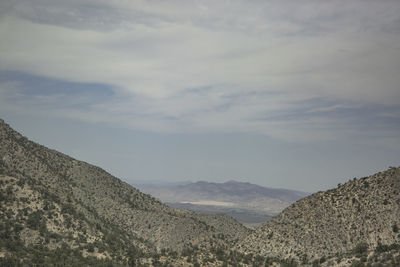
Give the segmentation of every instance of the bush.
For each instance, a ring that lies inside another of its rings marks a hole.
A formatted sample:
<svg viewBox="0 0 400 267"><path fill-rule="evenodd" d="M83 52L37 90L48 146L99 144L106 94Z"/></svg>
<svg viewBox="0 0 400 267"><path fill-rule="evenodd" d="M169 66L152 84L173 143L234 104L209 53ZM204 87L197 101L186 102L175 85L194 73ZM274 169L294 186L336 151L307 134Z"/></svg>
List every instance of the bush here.
<svg viewBox="0 0 400 267"><path fill-rule="evenodd" d="M36 211L29 214L27 221L27 226L33 230L38 230L38 229L43 227L42 224L44 223L42 219L42 217L43 213L40 211Z"/></svg>
<svg viewBox="0 0 400 267"><path fill-rule="evenodd" d="M88 245L87 243L87 247L86 245L87 250L89 253L93 253L94 251L94 244L93 243L89 243Z"/></svg>
<svg viewBox="0 0 400 267"><path fill-rule="evenodd" d="M281 261L281 265L279 266L284 267L297 267L298 265L297 261L293 259L285 259Z"/></svg>
<svg viewBox="0 0 400 267"><path fill-rule="evenodd" d="M13 257L3 257L5 258L0 258L0 266L22 266L22 265L17 258Z"/></svg>
<svg viewBox="0 0 400 267"><path fill-rule="evenodd" d="M352 250L353 254L355 254L359 256L361 256L367 252L368 250L368 244L364 243L360 243Z"/></svg>
<svg viewBox="0 0 400 267"><path fill-rule="evenodd" d="M358 261L354 261L351 265L351 267L365 267L365 264L362 262Z"/></svg>
<svg viewBox="0 0 400 267"><path fill-rule="evenodd" d="M217 248L215 252L216 255L218 260L223 261L225 258L225 254L224 249L220 248Z"/></svg>
<svg viewBox="0 0 400 267"><path fill-rule="evenodd" d="M390 245L384 245L380 243L378 243L377 248L376 246L375 252L380 253L381 253L393 250L399 250L400 248L400 244L394 243Z"/></svg>

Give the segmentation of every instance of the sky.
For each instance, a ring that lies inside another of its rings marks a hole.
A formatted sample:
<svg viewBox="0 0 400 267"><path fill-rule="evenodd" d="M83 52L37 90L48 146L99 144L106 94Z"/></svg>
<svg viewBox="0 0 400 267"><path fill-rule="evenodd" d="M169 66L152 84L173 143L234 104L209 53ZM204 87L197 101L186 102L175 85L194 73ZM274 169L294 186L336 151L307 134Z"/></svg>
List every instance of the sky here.
<svg viewBox="0 0 400 267"><path fill-rule="evenodd" d="M0 117L30 139L79 159L99 166L127 182L153 180L164 182L198 180L217 182L236 180L268 186L301 190L309 192L328 189L355 177L363 177L400 164L400 1L339 1L293 0L281 1L259 0L251 1L151 0L147 1L121 0L21 0L17 1L3 0L0 5Z"/></svg>

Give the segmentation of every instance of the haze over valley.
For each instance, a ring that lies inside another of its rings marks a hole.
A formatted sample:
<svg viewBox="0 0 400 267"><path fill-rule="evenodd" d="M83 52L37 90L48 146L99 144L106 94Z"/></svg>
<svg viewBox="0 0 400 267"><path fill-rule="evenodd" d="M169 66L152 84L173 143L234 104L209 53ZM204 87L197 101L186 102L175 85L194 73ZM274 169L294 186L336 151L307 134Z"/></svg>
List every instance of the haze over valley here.
<svg viewBox="0 0 400 267"><path fill-rule="evenodd" d="M177 183L163 184L152 183L148 184L133 183L133 186L145 193L149 194L159 199L167 205L175 208L186 209L202 213L223 213L231 216L240 222L250 227L254 227L260 225L279 213L285 208L294 202L308 195L307 193L292 190L268 188L248 183L238 182L233 180L224 183L196 182L189 182L182 184Z"/></svg>

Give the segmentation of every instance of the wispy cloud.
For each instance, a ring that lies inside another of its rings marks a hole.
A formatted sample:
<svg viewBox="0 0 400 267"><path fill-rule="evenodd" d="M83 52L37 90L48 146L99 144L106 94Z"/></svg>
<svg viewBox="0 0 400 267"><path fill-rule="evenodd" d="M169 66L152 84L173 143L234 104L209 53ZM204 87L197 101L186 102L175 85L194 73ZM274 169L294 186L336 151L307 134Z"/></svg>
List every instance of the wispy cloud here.
<svg viewBox="0 0 400 267"><path fill-rule="evenodd" d="M0 88L3 104L12 107L19 104L31 112L46 107L53 110L54 116L67 116L87 120L120 124L124 126L159 132L250 132L288 140L307 140L344 138L348 136L368 135L399 138L398 133L400 48L400 6L397 1L328 1L227 1L79 1L3 1L0 5L0 70L4 73L15 71L20 74L1 81ZM38 78L32 79L32 84L20 82L30 76L55 82L54 89L40 83ZM58 86L65 88L64 92L56 91ZM39 85L47 88L39 90Z"/></svg>

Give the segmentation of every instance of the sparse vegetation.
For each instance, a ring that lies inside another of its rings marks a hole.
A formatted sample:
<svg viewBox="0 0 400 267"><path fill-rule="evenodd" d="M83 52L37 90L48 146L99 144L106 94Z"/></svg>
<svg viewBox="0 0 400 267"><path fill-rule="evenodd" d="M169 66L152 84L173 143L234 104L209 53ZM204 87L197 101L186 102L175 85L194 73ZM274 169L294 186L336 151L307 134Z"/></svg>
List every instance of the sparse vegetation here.
<svg viewBox="0 0 400 267"><path fill-rule="evenodd" d="M1 215L0 241L0 250L7 252L2 259L6 262L13 262L16 258L21 262L36 262L41 265L49 262L41 257L55 257L52 253L62 248L84 264L94 257L99 257L98 265L109 262L124 265L141 265L154 258L154 265L165 264L165 260L156 253L158 246L162 248L165 256L178 261L181 257L180 252L185 247L190 248L191 260L194 264L199 261L196 255L212 246L227 245L235 242L248 233L248 229L228 217L219 215L205 216L185 211L177 211L162 204L151 196L143 194L97 167L76 160L57 152L31 142L14 131L1 121L0 126L0 166L1 172L0 187ZM171 224L179 225L176 232ZM201 245L187 246L194 243ZM37 257L39 252L44 254Z"/></svg>
<svg viewBox="0 0 400 267"><path fill-rule="evenodd" d="M102 170L31 142L19 135L1 121L0 124L0 266L237 266L330 266L336 263L342 263L348 266L376 266L380 263L389 266L400 266L399 221L400 185L399 170L395 168L373 176L352 180L336 189L318 193L297 202L267 224L255 231L250 231L232 219L222 215L201 215L187 211L179 211L166 206L150 196L143 194ZM381 240L375 244L368 237L373 233Z"/></svg>
<svg viewBox="0 0 400 267"><path fill-rule="evenodd" d="M285 210L271 221L266 223L263 227L258 229L238 244L238 249L243 252L278 258L284 258L294 254L297 261L303 265L326 266L332 263L332 257L347 259L355 256L362 265L372 261L368 256L377 246L377 251L389 249L386 245L381 245L371 242L371 235L375 235L380 242L387 244L396 244L400 243L397 223L400 217L398 206L400 202L400 169L392 169L372 176L358 179L353 179L335 189L316 193L297 202ZM382 253L376 261L387 262ZM392 256L394 250L390 250Z"/></svg>

